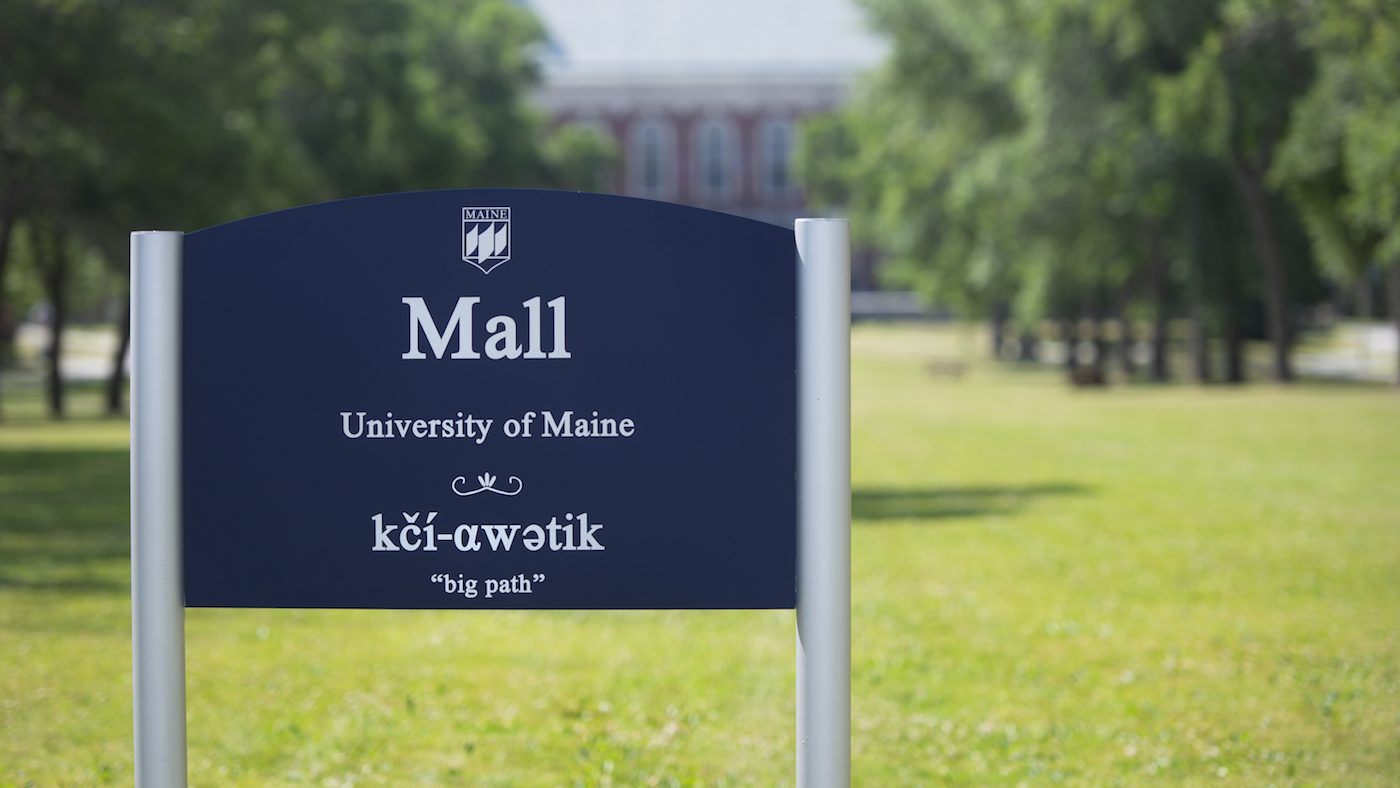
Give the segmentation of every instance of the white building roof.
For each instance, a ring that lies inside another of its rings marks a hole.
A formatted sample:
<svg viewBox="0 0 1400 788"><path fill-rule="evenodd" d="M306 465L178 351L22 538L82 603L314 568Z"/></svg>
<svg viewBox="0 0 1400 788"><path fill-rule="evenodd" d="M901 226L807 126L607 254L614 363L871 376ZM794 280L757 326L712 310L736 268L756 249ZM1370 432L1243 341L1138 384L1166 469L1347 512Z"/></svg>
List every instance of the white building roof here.
<svg viewBox="0 0 1400 788"><path fill-rule="evenodd" d="M870 32L854 0L524 0L543 22L552 45L543 60L546 82L559 86L624 81L671 81L681 78L731 78L745 76L846 79L879 63L888 49L882 40Z"/></svg>

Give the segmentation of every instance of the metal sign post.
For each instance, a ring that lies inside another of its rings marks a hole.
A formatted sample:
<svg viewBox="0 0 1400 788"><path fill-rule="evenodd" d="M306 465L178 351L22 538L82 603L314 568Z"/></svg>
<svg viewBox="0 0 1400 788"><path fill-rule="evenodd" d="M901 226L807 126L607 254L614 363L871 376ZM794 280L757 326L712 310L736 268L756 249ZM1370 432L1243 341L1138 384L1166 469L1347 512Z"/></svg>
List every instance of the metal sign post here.
<svg viewBox="0 0 1400 788"><path fill-rule="evenodd" d="M850 477L849 224L843 219L798 219L795 229L799 259L798 401L799 429L797 652L797 779L802 788L848 787L850 780Z"/></svg>
<svg viewBox="0 0 1400 788"><path fill-rule="evenodd" d="M186 785L186 725L181 507L181 378L180 369L182 232L149 231L131 234L132 361L131 424L131 518L135 777L137 786L160 788Z"/></svg>

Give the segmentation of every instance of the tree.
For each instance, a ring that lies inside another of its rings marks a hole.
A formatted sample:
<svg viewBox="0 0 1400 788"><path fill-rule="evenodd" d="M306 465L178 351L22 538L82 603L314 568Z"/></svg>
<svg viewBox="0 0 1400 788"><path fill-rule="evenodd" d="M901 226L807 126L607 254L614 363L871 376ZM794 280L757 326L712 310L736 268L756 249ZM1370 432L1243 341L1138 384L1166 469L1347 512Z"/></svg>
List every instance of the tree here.
<svg viewBox="0 0 1400 788"><path fill-rule="evenodd" d="M807 126L801 172L810 190L821 200L843 203L869 232L865 239L889 256L891 275L962 311L999 313L1005 303L1023 320L1089 321L1100 328L1105 317L1150 314L1155 352L1150 374L1166 378L1166 322L1183 305L1196 326L1193 367L1202 381L1210 375L1206 329L1212 326L1226 337L1228 380L1243 379L1242 326L1254 276L1234 263L1244 236L1259 264L1276 378L1290 380L1290 314L1299 294L1288 278L1311 259L1289 244L1294 215L1268 177L1277 146L1312 75L1310 46L1298 36L1302 26L1298 0L1190 0L1169 4L1140 0L1067 0L972 4L944 0L866 0L875 25L892 39L891 59L848 111ZM1100 331L1095 339L1102 359L1106 343Z"/></svg>
<svg viewBox="0 0 1400 788"><path fill-rule="evenodd" d="M809 123L804 127L798 166L809 193L818 201L844 205L856 219L857 240L883 252L887 277L967 314L992 318L994 349L1000 345L1001 329L1018 289L1025 243L1013 233L988 231L1030 211L1027 189L988 196L1000 177L1017 177L1029 149L1017 135L1025 123L1009 83L1017 63L996 44L997 31L1014 22L992 5L890 1L868 4L874 23L893 40L892 57L852 107L843 113Z"/></svg>
<svg viewBox="0 0 1400 788"><path fill-rule="evenodd" d="M1164 346L1173 218L1182 192L1175 169L1178 153L1153 124L1152 79L1179 66L1209 20L1209 4L1192 3L1164 13L1151 4L1137 2L974 5L937 0L883 0L869 3L874 21L894 41L891 61L852 110L807 128L803 170L809 188L824 200L844 202L872 233L865 238L890 255L894 276L965 312L986 311L998 317L1007 305L1021 320L1093 318L1097 325L1112 311L1125 314L1134 291L1146 285L1156 306L1156 345ZM1153 373L1166 376L1160 353Z"/></svg>
<svg viewBox="0 0 1400 788"><path fill-rule="evenodd" d="M1308 7L1306 39L1316 53L1319 78L1300 103L1270 177L1285 189L1299 209L1317 259L1342 282L1365 282L1373 265L1385 270L1390 293L1390 313L1400 337L1400 176L1400 73L1400 6L1374 0L1341 0Z"/></svg>
<svg viewBox="0 0 1400 788"><path fill-rule="evenodd" d="M164 23L172 13L161 3L75 4L34 1L5 4L0 26L0 159L4 164L4 198L0 203L0 226L24 223L30 246L29 261L39 269L51 315L51 342L47 351L50 412L59 417L64 412L60 360L67 313L66 304L74 257L94 249L125 271L126 233L147 214L187 217L211 215L218 173L233 171L236 164L217 165L216 154L230 151L220 120L200 98L201 79L213 76L213 63L198 69L200 53L188 40L188 25ZM192 184L185 166L198 163L203 180Z"/></svg>
<svg viewBox="0 0 1400 788"><path fill-rule="evenodd" d="M51 0L20 0L0 6L0 300L15 227L25 226L51 289L60 342L64 280L62 261L94 249L118 271L126 271L127 233L134 228L193 228L295 204L377 192L469 185L584 186L608 153L597 137L570 130L551 136L523 95L537 77L533 56L543 33L525 8L505 0L349 0L332 7L310 0L266 2L136 0L124 3L62 3ZM110 412L120 411L129 317L123 314L106 397ZM54 365L51 386L61 383Z"/></svg>
<svg viewBox="0 0 1400 788"><path fill-rule="evenodd" d="M1311 80L1310 56L1298 37L1300 20L1293 0L1225 0L1210 4L1218 15L1196 45L1183 53L1183 66L1176 74L1165 74L1154 83L1158 127L1179 145L1206 160L1216 162L1229 174L1245 216L1265 286L1266 325L1273 352L1273 375L1279 381L1293 379L1291 360L1293 290L1290 286L1283 227L1292 219L1279 213L1287 210L1266 181L1278 143L1285 132L1294 104Z"/></svg>

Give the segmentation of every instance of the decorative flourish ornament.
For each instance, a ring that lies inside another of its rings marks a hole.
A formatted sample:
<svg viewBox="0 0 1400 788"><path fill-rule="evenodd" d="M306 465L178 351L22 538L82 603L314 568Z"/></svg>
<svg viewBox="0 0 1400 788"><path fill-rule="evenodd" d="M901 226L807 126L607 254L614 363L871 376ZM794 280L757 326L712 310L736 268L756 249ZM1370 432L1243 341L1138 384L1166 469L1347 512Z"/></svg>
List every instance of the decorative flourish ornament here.
<svg viewBox="0 0 1400 788"><path fill-rule="evenodd" d="M520 478L512 475L507 480L515 485L515 490L498 489L494 487L497 477L489 473L483 473L476 478L479 486L476 490L464 491L458 486L466 482L466 476L459 476L454 479L451 486L454 493L462 497L466 497L485 492L489 492L506 496L514 496L520 493L523 488L523 484Z"/></svg>

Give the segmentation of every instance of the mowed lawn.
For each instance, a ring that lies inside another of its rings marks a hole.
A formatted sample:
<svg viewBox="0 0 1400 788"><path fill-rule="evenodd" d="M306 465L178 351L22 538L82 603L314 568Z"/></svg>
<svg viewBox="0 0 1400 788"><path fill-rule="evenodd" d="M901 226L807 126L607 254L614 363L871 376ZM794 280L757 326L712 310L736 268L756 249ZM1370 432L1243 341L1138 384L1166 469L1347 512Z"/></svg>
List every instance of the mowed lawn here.
<svg viewBox="0 0 1400 788"><path fill-rule="evenodd" d="M860 327L854 337L854 783L873 786L991 783L1394 784L1400 781L1400 394L1384 388L1316 385L1201 389L1183 386L1071 391L1057 371L964 366L947 330ZM193 610L187 614L190 773L193 784L790 785L794 729L792 612L535 613ZM0 432L0 785L130 783L131 754L126 435L124 424L83 418L55 426L35 419L33 398L8 407ZM710 493L716 515L730 513L718 478Z"/></svg>

